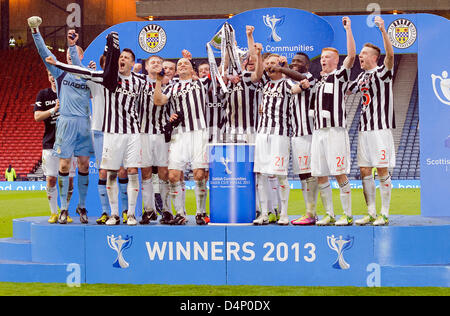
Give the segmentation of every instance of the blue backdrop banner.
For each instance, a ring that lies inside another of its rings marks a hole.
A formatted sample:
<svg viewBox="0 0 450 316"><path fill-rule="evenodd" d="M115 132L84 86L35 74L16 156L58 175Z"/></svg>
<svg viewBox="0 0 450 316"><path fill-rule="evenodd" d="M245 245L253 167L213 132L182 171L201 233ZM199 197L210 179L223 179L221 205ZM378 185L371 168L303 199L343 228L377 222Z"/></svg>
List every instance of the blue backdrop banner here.
<svg viewBox="0 0 450 316"><path fill-rule="evenodd" d="M420 38L418 60L419 113L420 121L420 162L422 190L421 191L421 213L425 216L450 216L450 96L450 79L448 74L450 70L450 42L445 34L450 34L450 20L438 16L427 14L419 14L418 19L418 25Z"/></svg>

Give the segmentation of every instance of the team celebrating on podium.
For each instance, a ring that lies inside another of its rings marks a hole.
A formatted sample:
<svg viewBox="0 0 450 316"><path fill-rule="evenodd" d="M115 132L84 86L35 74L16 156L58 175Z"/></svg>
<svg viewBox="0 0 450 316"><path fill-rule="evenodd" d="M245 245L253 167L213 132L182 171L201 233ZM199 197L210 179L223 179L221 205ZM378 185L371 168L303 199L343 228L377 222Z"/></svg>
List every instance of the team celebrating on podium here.
<svg viewBox="0 0 450 316"><path fill-rule="evenodd" d="M101 71L92 60L87 67L82 65L83 51L77 44L78 34L73 30L69 30L67 63L60 62L47 48L39 31L40 17L30 17L28 21L37 49L47 68L52 88L38 95L35 110L35 119L53 126L54 140L49 144L48 135L44 135L43 167L47 180L47 193L52 214L48 222L65 224L72 221L68 212L68 194L73 175L69 173L73 157L77 158L79 200L77 210L81 223L89 223L85 204L89 182L89 157L95 154L99 173L98 191L102 209L98 224L117 225L122 221L128 225L147 224L160 218L160 224L181 225L187 223L184 176L192 168L195 185L196 225L209 224L206 208L208 169L207 143L239 142L255 145L254 170L256 177L256 225L275 223L281 225L388 225L391 184L389 170L395 163L395 149L391 129L395 128L392 87L394 64L394 53L382 20L378 15L374 20L381 33L386 54L383 65L379 65L381 49L370 43L365 44L358 56L362 71L352 82L351 70L357 57L350 19L345 16L342 21L347 43L347 55L339 67L339 52L333 47L324 48L320 54L321 75L317 79L311 74L309 56L301 52L296 54L289 66L286 57L262 52L262 45L253 40L254 26L246 26L248 53L242 61L242 73L221 74L226 91L209 72L209 63L203 63L196 67L189 52L185 49L176 64L152 54L140 64L132 50L127 48L120 50L118 33L112 32L108 35L104 52L100 59ZM346 97L353 93L362 93L357 156L368 214L354 222L351 204L351 187L347 176L350 172L350 146L347 128ZM288 215L289 188L288 170L292 156L292 171L300 178L305 205L305 215L290 221ZM344 214L336 220L329 176L334 176L339 185L340 199ZM381 213L378 217L375 206L376 188L371 169L378 168L381 200ZM136 219L135 211L140 189L142 190L143 210L141 220ZM319 193L326 214L319 220L316 212ZM49 100L58 100L44 108L40 107L43 96L52 94ZM62 212L57 213L56 177L58 181ZM139 168L141 172L141 185L139 181Z"/></svg>

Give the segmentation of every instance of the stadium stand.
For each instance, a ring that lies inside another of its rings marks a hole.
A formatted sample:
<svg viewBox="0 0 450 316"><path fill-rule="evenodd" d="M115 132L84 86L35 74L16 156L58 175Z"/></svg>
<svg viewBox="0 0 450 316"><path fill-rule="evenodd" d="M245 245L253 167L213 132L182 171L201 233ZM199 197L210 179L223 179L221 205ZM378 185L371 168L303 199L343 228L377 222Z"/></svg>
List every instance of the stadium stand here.
<svg viewBox="0 0 450 316"><path fill-rule="evenodd" d="M419 156L420 152L419 129L419 119L418 96L418 89L417 78L416 78L411 96L411 98L402 131L401 139L397 150L396 165L392 174L393 179L407 180L418 179L420 178L420 161Z"/></svg>
<svg viewBox="0 0 450 316"><path fill-rule="evenodd" d="M32 173L41 162L42 140L44 129L44 124L35 122L33 114L33 107L37 93L42 89L49 87L45 66L34 48L25 48L18 50L4 50L0 51L0 59L2 63L0 70L0 112L0 144L1 148L0 155L0 181L4 181L4 171L11 163L16 170L18 180L26 180L27 174ZM63 56L56 55L62 60Z"/></svg>

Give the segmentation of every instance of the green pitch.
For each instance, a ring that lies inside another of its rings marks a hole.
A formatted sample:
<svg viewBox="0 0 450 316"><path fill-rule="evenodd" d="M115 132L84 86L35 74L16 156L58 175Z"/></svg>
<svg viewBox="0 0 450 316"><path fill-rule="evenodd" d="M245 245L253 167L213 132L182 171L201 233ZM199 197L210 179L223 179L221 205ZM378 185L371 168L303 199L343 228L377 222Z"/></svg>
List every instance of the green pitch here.
<svg viewBox="0 0 450 316"><path fill-rule="evenodd" d="M0 296L5 295L134 295L197 296L280 296L323 295L439 295L450 296L450 289L444 288L366 288L344 287L299 287L289 286L285 287L263 286L249 286L165 285L89 285L83 284L78 288L70 288L64 284L7 283L0 283ZM49 215L49 209L45 192L0 192L0 238L12 237L12 220L20 217L43 216ZM420 215L420 190L412 189L394 189L392 193L391 214L400 215ZM291 190L289 202L289 215L299 215L304 213L304 201L300 190ZM366 209L362 190L354 189L352 193L352 208L355 215L363 215ZM195 215L195 198L193 190L188 190L186 196L186 204L189 215ZM333 190L333 196L336 214L342 214L338 190ZM319 198L318 207L318 215L323 215L324 211ZM377 195L377 209L380 210L380 199Z"/></svg>

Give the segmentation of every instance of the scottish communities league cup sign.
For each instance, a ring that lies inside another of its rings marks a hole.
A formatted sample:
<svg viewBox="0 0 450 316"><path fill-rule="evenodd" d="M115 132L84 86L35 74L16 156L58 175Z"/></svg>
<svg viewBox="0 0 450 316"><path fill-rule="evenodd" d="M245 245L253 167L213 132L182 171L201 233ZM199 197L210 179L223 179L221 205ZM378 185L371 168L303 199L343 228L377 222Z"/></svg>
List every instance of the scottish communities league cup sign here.
<svg viewBox="0 0 450 316"><path fill-rule="evenodd" d="M239 48L243 49L247 49L247 40L245 30L245 25L252 25L255 27L254 36L255 42L261 43L263 47L263 53L275 53L287 57L289 62L297 52L302 52L306 54L311 58L319 55L322 49L332 45L334 38L334 31L330 24L324 19L312 13L303 10L284 8L263 8L244 12L232 17L228 21L236 31L236 40Z"/></svg>

